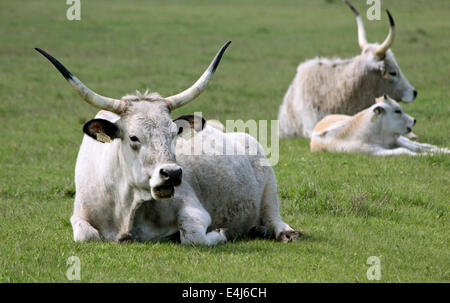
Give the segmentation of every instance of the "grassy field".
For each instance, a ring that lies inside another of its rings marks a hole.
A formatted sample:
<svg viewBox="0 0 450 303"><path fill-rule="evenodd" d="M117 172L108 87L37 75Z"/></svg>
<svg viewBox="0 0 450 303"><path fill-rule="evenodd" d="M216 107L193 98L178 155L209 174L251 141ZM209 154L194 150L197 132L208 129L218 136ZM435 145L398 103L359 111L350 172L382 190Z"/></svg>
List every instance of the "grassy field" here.
<svg viewBox="0 0 450 303"><path fill-rule="evenodd" d="M183 246L175 243L74 243L69 219L72 213L74 194L73 174L76 157L82 137L81 125L96 114L96 110L83 102L49 63L32 48L39 47L53 54L90 87L102 94L115 97L146 88L166 96L181 91L195 81L225 40L233 40L211 84L203 95L172 115L202 111L205 118L225 121L229 119L276 119L278 107L299 63L315 56L352 57L360 52L356 37L356 25L352 12L340 1L238 1L81 1L82 21L67 21L65 1L0 1L0 282L66 282L67 258L75 255L81 259L81 282L367 282L368 256L378 256L381 261L382 282L450 282L449 217L450 156L373 158L363 155L311 154L306 139L280 140L280 162L274 168L278 183L282 218L292 226L305 231L306 235L297 243L286 245L269 241L239 241L211 248ZM398 33L393 50L404 73L419 92L419 99L403 108L418 120L415 132L423 142L449 147L450 111L448 81L450 65L450 2L446 0L423 1L383 0L383 7L391 10L397 24ZM383 12L381 21L365 22L369 41L382 41L388 32L388 23ZM353 0L354 5L364 13L365 2Z"/></svg>

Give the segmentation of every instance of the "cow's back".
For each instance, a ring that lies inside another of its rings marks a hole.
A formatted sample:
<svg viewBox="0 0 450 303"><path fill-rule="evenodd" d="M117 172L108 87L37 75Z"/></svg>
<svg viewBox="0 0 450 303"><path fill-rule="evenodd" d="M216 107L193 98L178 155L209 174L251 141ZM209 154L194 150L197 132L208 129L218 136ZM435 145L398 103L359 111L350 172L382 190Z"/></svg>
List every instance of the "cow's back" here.
<svg viewBox="0 0 450 303"><path fill-rule="evenodd" d="M355 83L352 72L354 62L351 58L346 60L338 59L315 58L307 61L298 66L296 75L288 90L285 95L284 99L279 111L280 136L285 138L302 136L305 137L311 137L312 131L317 122L329 114L346 114L351 115L356 113L366 106L365 103L355 99L352 92L355 87Z"/></svg>
<svg viewBox="0 0 450 303"><path fill-rule="evenodd" d="M342 140L343 135L346 131L346 129L353 117L346 115L329 115L324 118L318 122L314 128L311 138L310 144L310 148L312 152L325 151L331 151L330 149L337 141Z"/></svg>

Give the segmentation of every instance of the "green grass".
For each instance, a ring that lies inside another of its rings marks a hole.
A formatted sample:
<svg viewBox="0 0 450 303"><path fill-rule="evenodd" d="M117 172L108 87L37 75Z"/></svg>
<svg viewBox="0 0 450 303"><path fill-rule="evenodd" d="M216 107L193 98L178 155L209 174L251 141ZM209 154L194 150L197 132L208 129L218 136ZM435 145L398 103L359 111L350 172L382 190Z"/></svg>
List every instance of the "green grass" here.
<svg viewBox="0 0 450 303"><path fill-rule="evenodd" d="M104 95L119 97L136 89L157 91L165 96L181 91L195 81L225 40L233 40L208 90L196 100L173 114L201 111L207 119L276 119L278 107L299 63L316 55L350 57L359 53L356 37L356 23L350 10L340 1L152 1L82 1L82 21L66 21L66 1L1 1L0 9L0 282L66 282L66 259L73 255L81 258L81 282L367 282L368 256L379 256L381 260L382 282L450 282L449 229L449 156L372 158L364 155L311 154L306 139L280 141L280 163L274 167L278 182L282 216L288 224L307 232L300 242L287 245L269 241L239 241L210 248L188 247L173 243L74 243L69 219L72 212L74 193L73 174L77 152L83 135L80 127L97 111L80 100L51 65L32 48L41 47L53 54L90 87ZM450 56L450 1L384 0L382 6L390 9L397 23L398 33L393 50L404 73L419 92L419 99L403 108L419 120L415 130L421 141L449 147L449 96L448 83ZM387 33L388 23L383 12L381 22L366 22L369 41L381 41ZM363 12L365 3L352 2Z"/></svg>

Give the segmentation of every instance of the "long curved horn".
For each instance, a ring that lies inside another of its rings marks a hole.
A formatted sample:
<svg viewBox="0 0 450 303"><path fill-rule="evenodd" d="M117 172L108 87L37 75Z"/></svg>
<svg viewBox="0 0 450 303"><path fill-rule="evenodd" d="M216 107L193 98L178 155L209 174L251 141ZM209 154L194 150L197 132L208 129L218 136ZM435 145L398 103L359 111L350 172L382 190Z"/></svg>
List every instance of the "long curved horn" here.
<svg viewBox="0 0 450 303"><path fill-rule="evenodd" d="M384 56L386 52L392 45L394 41L396 32L395 29L395 24L393 18L388 10L386 10L387 13L389 18L390 26L389 32L387 37L385 40L378 48L375 52L376 55L380 58Z"/></svg>
<svg viewBox="0 0 450 303"><path fill-rule="evenodd" d="M44 56L53 64L69 83L80 96L83 99L88 103L96 107L113 112L120 114L125 110L126 106L126 102L123 101L102 96L94 92L87 87L65 67L57 60L52 56L46 52L38 48L34 49Z"/></svg>
<svg viewBox="0 0 450 303"><path fill-rule="evenodd" d="M194 99L202 93L208 84L212 77L221 59L224 52L231 42L232 41L227 41L218 52L214 58L209 66L199 79L190 87L184 91L178 94L165 98L172 110L180 107L186 104Z"/></svg>
<svg viewBox="0 0 450 303"><path fill-rule="evenodd" d="M364 49L368 44L368 43L364 26L362 18L358 11L346 0L345 1L345 2L350 8L354 13L356 17L358 32L358 42L361 49L364 50Z"/></svg>

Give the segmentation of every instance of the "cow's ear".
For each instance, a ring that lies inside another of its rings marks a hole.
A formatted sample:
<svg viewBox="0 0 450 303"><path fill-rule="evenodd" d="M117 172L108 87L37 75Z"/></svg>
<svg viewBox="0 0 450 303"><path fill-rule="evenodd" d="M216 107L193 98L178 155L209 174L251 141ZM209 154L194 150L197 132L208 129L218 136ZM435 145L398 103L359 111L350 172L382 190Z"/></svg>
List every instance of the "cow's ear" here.
<svg viewBox="0 0 450 303"><path fill-rule="evenodd" d="M173 120L177 125L178 129L178 134L182 133L184 128L187 127L193 128L194 130L198 132L202 130L205 127L206 121L203 117L191 114L187 114L189 115L183 115Z"/></svg>
<svg viewBox="0 0 450 303"><path fill-rule="evenodd" d="M385 109L384 108L380 106L376 106L373 110L375 114L380 115L384 113L385 111Z"/></svg>
<svg viewBox="0 0 450 303"><path fill-rule="evenodd" d="M116 124L104 119L94 119L85 123L83 127L83 132L94 139L100 142L104 143L108 143L112 140L119 137L120 133L120 129Z"/></svg>

